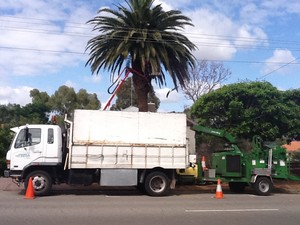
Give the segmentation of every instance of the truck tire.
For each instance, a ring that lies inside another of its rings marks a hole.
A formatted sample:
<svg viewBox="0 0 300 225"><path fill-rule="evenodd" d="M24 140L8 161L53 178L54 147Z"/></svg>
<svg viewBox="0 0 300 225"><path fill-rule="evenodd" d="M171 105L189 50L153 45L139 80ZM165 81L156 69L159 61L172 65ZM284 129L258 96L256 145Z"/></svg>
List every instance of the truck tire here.
<svg viewBox="0 0 300 225"><path fill-rule="evenodd" d="M34 171L28 174L25 181L25 188L26 190L28 186L28 182L31 176L33 185L35 195L38 196L44 196L49 194L51 190L52 186L52 181L50 176L47 172L41 170L37 171Z"/></svg>
<svg viewBox="0 0 300 225"><path fill-rule="evenodd" d="M238 193L243 193L247 185L246 183L242 182L229 182L229 188L231 192Z"/></svg>
<svg viewBox="0 0 300 225"><path fill-rule="evenodd" d="M168 177L162 172L156 171L157 172L153 172L147 175L144 185L145 185L145 190L148 195L153 196L164 196L168 194L170 190L170 181Z"/></svg>
<svg viewBox="0 0 300 225"><path fill-rule="evenodd" d="M273 188L273 184L271 180L267 177L259 177L256 180L255 184L254 182L254 189L256 193L257 194L263 196L271 195L270 194Z"/></svg>

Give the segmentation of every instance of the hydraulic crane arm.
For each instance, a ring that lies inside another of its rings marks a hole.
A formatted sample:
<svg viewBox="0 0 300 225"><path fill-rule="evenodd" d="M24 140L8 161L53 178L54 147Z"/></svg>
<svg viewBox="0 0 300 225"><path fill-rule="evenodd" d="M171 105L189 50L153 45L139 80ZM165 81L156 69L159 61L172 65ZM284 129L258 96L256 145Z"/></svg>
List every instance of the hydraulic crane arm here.
<svg viewBox="0 0 300 225"><path fill-rule="evenodd" d="M104 110L108 109L111 103L111 102L123 84L131 72L132 73L137 74L137 75L142 77L149 82L147 77L141 73L134 69L133 68L125 67L114 82L113 83L108 89L108 93L112 94L105 106L103 110ZM124 78L120 80L121 77L123 73L125 73ZM110 89L112 88L114 87L112 93Z"/></svg>
<svg viewBox="0 0 300 225"><path fill-rule="evenodd" d="M223 138L229 142L231 144L236 144L236 141L234 137L229 133L225 131L220 129L210 128L198 125L195 125L191 128L197 132L199 132L207 134L218 137Z"/></svg>

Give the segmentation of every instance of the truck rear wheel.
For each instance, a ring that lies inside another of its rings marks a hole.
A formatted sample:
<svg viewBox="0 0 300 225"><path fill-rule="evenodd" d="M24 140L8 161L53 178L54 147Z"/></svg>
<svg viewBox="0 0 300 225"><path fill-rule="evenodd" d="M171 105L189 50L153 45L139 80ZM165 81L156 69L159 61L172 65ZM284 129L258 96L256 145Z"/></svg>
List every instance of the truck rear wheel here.
<svg viewBox="0 0 300 225"><path fill-rule="evenodd" d="M259 177L256 180L255 184L254 182L254 188L255 192L259 195L266 196L270 194L273 188L273 186L272 182L269 178L265 177Z"/></svg>
<svg viewBox="0 0 300 225"><path fill-rule="evenodd" d="M35 195L38 196L43 196L48 195L51 190L52 186L52 181L50 176L47 172L40 170L42 171L34 171L29 174L28 175L25 181L25 188L26 190L28 186L28 182L31 176L33 185Z"/></svg>
<svg viewBox="0 0 300 225"><path fill-rule="evenodd" d="M153 172L147 175L146 179L145 180L145 190L149 196L164 196L168 194L170 190L170 181L168 177L162 172L156 171L158 172Z"/></svg>

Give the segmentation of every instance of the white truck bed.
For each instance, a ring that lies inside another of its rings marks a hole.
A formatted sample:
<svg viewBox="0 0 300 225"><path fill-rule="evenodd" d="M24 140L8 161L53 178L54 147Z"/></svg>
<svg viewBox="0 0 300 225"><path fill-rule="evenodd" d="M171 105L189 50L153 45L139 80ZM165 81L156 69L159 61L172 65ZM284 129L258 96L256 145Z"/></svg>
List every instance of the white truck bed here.
<svg viewBox="0 0 300 225"><path fill-rule="evenodd" d="M186 126L186 118L185 114L171 113L152 113L109 111L87 110L75 110L72 131L72 145L70 149L69 160L69 168L151 168L155 167L172 168L186 168L188 161Z"/></svg>

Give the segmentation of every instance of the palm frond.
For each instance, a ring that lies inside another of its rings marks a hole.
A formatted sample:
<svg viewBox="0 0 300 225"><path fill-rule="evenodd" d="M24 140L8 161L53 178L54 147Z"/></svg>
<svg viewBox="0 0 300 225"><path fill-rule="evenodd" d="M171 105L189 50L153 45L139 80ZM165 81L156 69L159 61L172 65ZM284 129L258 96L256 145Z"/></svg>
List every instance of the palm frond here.
<svg viewBox="0 0 300 225"><path fill-rule="evenodd" d="M183 30L185 26L192 26L191 20L187 17L181 14L179 10L164 11L160 4L153 7L154 0L126 0L126 6L118 5L118 10L114 10L107 8L100 9L97 16L86 23L94 25L93 30L99 34L87 42L86 50L90 52L90 56L86 64L90 66L93 73L98 73L102 69L107 69L113 73L122 69L123 65L130 57L133 65L139 65L140 72L145 74L150 65L151 72L160 72L161 76L154 76L159 85L165 85L165 74L163 70L170 74L175 86L179 84L184 86L185 81L189 80L188 68L194 66L195 62L192 52L196 47L188 38L178 31Z"/></svg>

